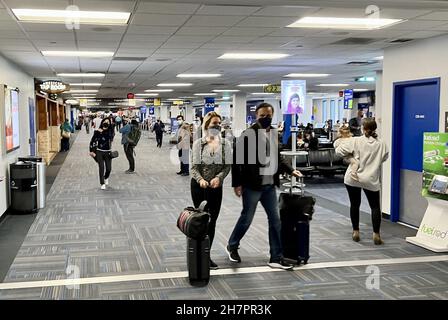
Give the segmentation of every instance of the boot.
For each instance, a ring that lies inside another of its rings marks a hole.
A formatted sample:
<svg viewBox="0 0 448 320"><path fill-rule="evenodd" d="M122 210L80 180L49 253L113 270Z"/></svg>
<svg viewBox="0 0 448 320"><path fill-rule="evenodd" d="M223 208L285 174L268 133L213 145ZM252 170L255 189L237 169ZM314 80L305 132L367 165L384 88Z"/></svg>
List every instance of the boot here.
<svg viewBox="0 0 448 320"><path fill-rule="evenodd" d="M360 241L360 237L359 230L354 230L352 236L353 241L358 242Z"/></svg>
<svg viewBox="0 0 448 320"><path fill-rule="evenodd" d="M381 238L379 233L374 233L373 236L373 240L375 245L382 245L384 243Z"/></svg>

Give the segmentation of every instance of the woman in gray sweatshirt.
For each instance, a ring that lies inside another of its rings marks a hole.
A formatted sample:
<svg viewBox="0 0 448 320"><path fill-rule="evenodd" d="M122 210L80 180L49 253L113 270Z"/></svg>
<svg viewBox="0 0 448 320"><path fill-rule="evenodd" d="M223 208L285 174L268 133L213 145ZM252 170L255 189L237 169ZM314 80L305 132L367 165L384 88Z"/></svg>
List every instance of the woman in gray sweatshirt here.
<svg viewBox="0 0 448 320"><path fill-rule="evenodd" d="M348 157L352 156L358 161L359 165L355 176L352 174L350 166L347 170L344 178L344 182L348 192L350 200L350 213L353 229L352 239L357 242L360 241L359 230L359 210L361 202L361 188L367 196L372 215L373 233L373 240L376 245L383 244L380 234L381 215L380 202L380 191L381 187L380 174L382 163L387 160L389 153L387 145L379 139L376 133L377 125L374 119L365 119L363 126L364 133L362 136L353 138L349 143L340 144L335 150L336 154L342 157ZM357 175L358 181L352 178Z"/></svg>

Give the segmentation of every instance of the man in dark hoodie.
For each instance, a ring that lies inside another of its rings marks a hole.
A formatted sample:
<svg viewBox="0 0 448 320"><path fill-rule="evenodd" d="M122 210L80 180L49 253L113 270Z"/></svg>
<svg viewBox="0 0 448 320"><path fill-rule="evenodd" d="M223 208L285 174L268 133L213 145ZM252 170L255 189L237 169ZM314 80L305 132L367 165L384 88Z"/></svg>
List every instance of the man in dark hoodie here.
<svg viewBox="0 0 448 320"><path fill-rule="evenodd" d="M128 160L129 164L129 169L124 172L127 174L133 174L135 171L135 167L134 150L135 146L130 144L129 141L129 134L134 130L140 130L138 126L138 122L134 119L133 119L118 131L123 134L122 135L122 140L121 142L124 148L124 151Z"/></svg>

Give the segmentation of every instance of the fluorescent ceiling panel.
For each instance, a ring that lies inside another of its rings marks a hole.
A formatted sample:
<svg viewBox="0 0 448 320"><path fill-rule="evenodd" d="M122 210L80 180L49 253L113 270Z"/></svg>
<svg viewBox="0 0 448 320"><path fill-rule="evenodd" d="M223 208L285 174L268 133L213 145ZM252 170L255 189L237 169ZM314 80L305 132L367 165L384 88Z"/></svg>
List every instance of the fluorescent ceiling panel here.
<svg viewBox="0 0 448 320"><path fill-rule="evenodd" d="M211 78L220 77L223 75L219 74L189 74L185 73L183 74L178 74L177 77L182 78Z"/></svg>
<svg viewBox="0 0 448 320"><path fill-rule="evenodd" d="M145 90L145 92L152 92L156 93L165 92L171 92L174 90L172 89L148 89L150 90Z"/></svg>
<svg viewBox="0 0 448 320"><path fill-rule="evenodd" d="M161 83L156 86L161 87L182 87L191 86L194 84L190 83Z"/></svg>
<svg viewBox="0 0 448 320"><path fill-rule="evenodd" d="M255 60L276 59L284 58L290 55L288 54L276 53L226 53L217 58L219 59L244 59Z"/></svg>
<svg viewBox="0 0 448 320"><path fill-rule="evenodd" d="M323 87L345 87L350 85L348 84L319 84L316 86Z"/></svg>
<svg viewBox="0 0 448 320"><path fill-rule="evenodd" d="M217 94L215 93L196 93L193 95L200 96L213 96Z"/></svg>
<svg viewBox="0 0 448 320"><path fill-rule="evenodd" d="M156 93L138 93L135 95L140 96L157 96L160 94Z"/></svg>
<svg viewBox="0 0 448 320"><path fill-rule="evenodd" d="M310 74L304 73L293 73L283 76L286 77L300 77L305 78L322 77L326 77L330 75L331 74L314 74L308 73Z"/></svg>
<svg viewBox="0 0 448 320"><path fill-rule="evenodd" d="M100 78L98 77L103 77L106 75L103 73L58 73L57 76L62 77L95 77Z"/></svg>
<svg viewBox="0 0 448 320"><path fill-rule="evenodd" d="M70 83L70 86L88 86L97 87L101 86L101 83Z"/></svg>
<svg viewBox="0 0 448 320"><path fill-rule="evenodd" d="M241 90L229 89L230 90L224 89L216 89L212 91L215 92L238 92Z"/></svg>
<svg viewBox="0 0 448 320"><path fill-rule="evenodd" d="M24 22L54 23L66 23L70 24L74 23L85 24L118 25L125 25L128 23L130 16L130 12L116 12L94 11L57 10L27 9L11 9L19 21Z"/></svg>
<svg viewBox="0 0 448 320"><path fill-rule="evenodd" d="M91 51L90 51L42 51L43 56L64 57L112 57L114 54L114 52Z"/></svg>
<svg viewBox="0 0 448 320"><path fill-rule="evenodd" d="M65 92L69 94L72 93L95 93L99 91L95 89L88 89L84 90L80 89L75 89L77 90L72 90Z"/></svg>
<svg viewBox="0 0 448 320"><path fill-rule="evenodd" d="M314 28L337 29L362 30L369 30L385 28L404 21L400 19L386 19L364 18L348 18L326 17L304 17L293 23L286 26L292 28Z"/></svg>
<svg viewBox="0 0 448 320"><path fill-rule="evenodd" d="M242 87L263 87L269 85L267 84L240 84L237 86Z"/></svg>

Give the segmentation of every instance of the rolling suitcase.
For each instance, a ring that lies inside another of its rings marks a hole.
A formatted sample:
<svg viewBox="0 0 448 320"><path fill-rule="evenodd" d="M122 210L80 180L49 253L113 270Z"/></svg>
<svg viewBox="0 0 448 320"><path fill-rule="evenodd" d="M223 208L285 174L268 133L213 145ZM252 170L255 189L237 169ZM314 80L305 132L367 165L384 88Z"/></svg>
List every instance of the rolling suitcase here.
<svg viewBox="0 0 448 320"><path fill-rule="evenodd" d="M187 262L189 277L189 281L191 285L196 286L204 286L208 284L210 277L210 241L208 235L204 239L200 240L193 239L188 237L187 240Z"/></svg>
<svg viewBox="0 0 448 320"><path fill-rule="evenodd" d="M302 186L301 190L301 194L293 194L290 187L290 191L281 193L279 199L279 203L281 223L281 234L284 258L296 261L298 265L302 263L307 264L310 256L309 253L309 239L310 235L309 228L309 222L312 218L314 211L315 198L308 196L304 196Z"/></svg>

